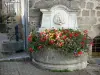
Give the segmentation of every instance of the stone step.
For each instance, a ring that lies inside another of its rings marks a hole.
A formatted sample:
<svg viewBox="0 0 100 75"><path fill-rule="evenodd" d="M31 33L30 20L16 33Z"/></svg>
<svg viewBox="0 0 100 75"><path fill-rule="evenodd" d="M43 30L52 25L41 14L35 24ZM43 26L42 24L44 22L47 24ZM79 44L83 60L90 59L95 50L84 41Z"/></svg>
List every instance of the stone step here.
<svg viewBox="0 0 100 75"><path fill-rule="evenodd" d="M29 61L30 59L30 55L27 53L25 52L21 52L23 53L16 53L4 58L1 58L0 61L1 62L7 61L5 62L14 61Z"/></svg>

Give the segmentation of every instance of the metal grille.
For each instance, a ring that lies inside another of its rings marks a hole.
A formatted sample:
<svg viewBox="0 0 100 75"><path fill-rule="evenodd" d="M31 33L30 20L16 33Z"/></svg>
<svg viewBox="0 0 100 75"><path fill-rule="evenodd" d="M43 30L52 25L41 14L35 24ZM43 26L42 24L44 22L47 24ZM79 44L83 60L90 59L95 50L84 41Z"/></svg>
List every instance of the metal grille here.
<svg viewBox="0 0 100 75"><path fill-rule="evenodd" d="M93 41L94 45L92 48L93 54L93 56L100 56L100 36L96 36L98 37L95 37Z"/></svg>

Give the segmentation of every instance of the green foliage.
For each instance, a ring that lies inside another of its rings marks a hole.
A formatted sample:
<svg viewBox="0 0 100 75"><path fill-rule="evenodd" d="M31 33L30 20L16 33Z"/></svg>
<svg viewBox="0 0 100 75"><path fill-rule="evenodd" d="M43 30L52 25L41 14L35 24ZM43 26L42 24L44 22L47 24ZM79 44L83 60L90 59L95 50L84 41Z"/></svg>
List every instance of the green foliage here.
<svg viewBox="0 0 100 75"><path fill-rule="evenodd" d="M59 30L55 29L50 29L52 30L46 29L45 31L38 33L37 33L33 31L31 32L28 39L29 41L29 48L31 48L35 51L37 51L42 48L44 47L45 48L49 48L53 49L52 48L57 50L60 49L64 51L66 51L70 53L83 51L85 52L88 48L87 44L89 44L88 36L87 31L86 29L84 32L80 32L79 30L67 29L57 29Z"/></svg>

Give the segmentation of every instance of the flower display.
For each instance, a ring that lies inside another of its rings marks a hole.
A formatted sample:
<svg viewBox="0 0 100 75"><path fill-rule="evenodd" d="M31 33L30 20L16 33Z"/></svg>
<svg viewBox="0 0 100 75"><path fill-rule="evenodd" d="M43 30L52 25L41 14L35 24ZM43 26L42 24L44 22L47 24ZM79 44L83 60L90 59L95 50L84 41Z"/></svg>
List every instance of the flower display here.
<svg viewBox="0 0 100 75"><path fill-rule="evenodd" d="M88 37L88 31L86 30L82 32L78 30L68 29L47 29L42 32L38 33L31 32L31 33L28 38L29 44L29 51L31 52L35 52L45 48L49 48L53 49L52 48L57 50L60 49L64 51L66 51L70 53L72 53L76 56L82 55L82 54L88 50L88 48L87 44L94 44L91 42L89 42Z"/></svg>

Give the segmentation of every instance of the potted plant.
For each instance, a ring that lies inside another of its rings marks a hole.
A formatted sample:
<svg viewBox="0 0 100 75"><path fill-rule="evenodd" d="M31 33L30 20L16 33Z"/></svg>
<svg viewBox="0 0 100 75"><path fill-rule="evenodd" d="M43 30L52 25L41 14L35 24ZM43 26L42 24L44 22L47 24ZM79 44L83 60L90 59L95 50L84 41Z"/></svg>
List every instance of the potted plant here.
<svg viewBox="0 0 100 75"><path fill-rule="evenodd" d="M86 68L87 64L87 60L88 44L91 42L88 39L88 34L87 30L85 30L82 32L78 30L69 29L65 29L61 28L63 29L47 29L42 32L36 33L34 31L30 33L29 38L28 36L29 46L29 50L32 54L32 57L34 62L42 67L47 68L45 69L58 70L65 70L65 69L69 70L73 70Z"/></svg>

